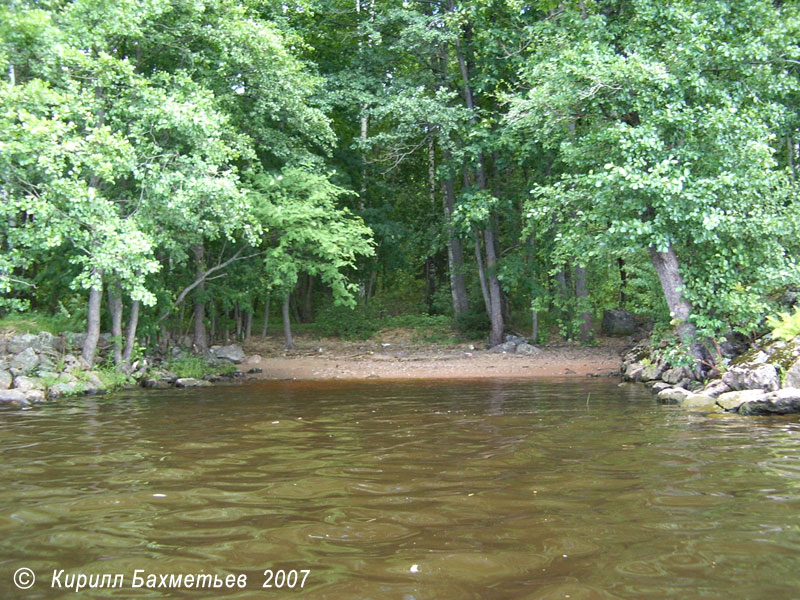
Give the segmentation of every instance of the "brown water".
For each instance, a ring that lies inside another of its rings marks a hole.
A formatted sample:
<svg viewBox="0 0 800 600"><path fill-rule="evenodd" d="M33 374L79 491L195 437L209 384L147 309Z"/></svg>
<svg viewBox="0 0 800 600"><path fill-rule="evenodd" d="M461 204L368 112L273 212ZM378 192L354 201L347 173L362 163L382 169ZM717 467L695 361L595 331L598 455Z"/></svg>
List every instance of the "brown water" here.
<svg viewBox="0 0 800 600"><path fill-rule="evenodd" d="M493 381L465 382L265 383L191 391L137 392L21 411L0 411L1 488L0 493L0 598L75 598L75 592L50 588L54 568L70 573L124 573L124 589L81 591L85 598L272 598L440 600L482 599L707 598L800 598L800 421L796 418L709 417L660 406L641 388L618 388L614 380L551 380L536 382ZM240 590L130 589L135 569L151 573L246 573L248 587ZM261 589L267 570L310 569L304 588ZM35 570L38 582L28 591L15 589L11 577L20 566Z"/></svg>

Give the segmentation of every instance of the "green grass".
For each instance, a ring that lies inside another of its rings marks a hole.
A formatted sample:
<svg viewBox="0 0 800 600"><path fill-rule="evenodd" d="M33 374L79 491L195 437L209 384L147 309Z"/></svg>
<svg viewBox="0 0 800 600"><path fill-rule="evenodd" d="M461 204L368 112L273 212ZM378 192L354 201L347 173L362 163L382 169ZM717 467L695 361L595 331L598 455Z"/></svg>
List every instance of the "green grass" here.
<svg viewBox="0 0 800 600"><path fill-rule="evenodd" d="M201 379L205 376L226 373L231 373L237 370L236 366L232 364L224 364L212 365L208 363L202 357L185 357L180 359L169 361L164 364L164 368L173 373L180 378L190 378Z"/></svg>
<svg viewBox="0 0 800 600"><path fill-rule="evenodd" d="M85 327L84 323L75 321L74 319L61 314L51 315L35 312L26 312L24 313L10 313L0 319L0 330L12 331L18 333L37 333L45 331L55 335L66 332L71 332L82 331Z"/></svg>

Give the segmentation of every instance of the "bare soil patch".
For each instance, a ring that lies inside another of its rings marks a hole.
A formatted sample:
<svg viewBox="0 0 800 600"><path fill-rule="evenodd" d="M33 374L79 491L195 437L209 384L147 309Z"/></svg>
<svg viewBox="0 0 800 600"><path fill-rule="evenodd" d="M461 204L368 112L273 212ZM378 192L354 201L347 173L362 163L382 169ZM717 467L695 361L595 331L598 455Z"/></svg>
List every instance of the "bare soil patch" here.
<svg viewBox="0 0 800 600"><path fill-rule="evenodd" d="M499 354L485 349L485 343L477 342L452 345L435 345L414 343L415 332L394 329L382 333L373 340L351 342L305 335L298 336L295 341L296 347L293 351L284 350L282 336L269 336L265 339L253 338L245 345L245 351L254 357L249 358L244 370L255 368L263 370L254 377L279 380L364 379L519 378L604 376L618 374L621 363L620 354L631 343L623 338L600 338L598 345L588 347L573 343L561 343L538 347L541 351L535 355Z"/></svg>

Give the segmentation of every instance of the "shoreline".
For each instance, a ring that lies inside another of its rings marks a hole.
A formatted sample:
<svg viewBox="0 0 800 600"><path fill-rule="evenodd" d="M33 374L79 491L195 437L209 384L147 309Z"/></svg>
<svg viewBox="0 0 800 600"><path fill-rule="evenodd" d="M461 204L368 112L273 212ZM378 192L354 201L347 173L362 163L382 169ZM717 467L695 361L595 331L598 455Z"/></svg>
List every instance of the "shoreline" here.
<svg viewBox="0 0 800 600"><path fill-rule="evenodd" d="M547 377L584 377L621 376L621 351L627 342L615 340L592 347L586 347L575 344L562 344L538 347L535 355L525 355L477 350L468 347L452 348L437 346L407 348L403 345L341 343L332 350L330 340L323 344L312 345L307 342L294 351L283 351L265 343L247 344L247 351L251 356L239 367L255 380L351 380L374 379L400 380L419 379L476 379L499 378L529 379ZM259 369L258 373L247 373L253 369Z"/></svg>

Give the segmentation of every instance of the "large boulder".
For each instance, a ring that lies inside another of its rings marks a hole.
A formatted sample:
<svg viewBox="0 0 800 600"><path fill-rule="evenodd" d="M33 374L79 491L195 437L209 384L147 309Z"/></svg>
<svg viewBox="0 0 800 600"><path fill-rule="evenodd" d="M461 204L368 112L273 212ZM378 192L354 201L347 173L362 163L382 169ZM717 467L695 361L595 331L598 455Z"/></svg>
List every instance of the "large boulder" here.
<svg viewBox="0 0 800 600"><path fill-rule="evenodd" d="M798 360L787 370L784 381L784 386L794 388L800 388L800 360Z"/></svg>
<svg viewBox="0 0 800 600"><path fill-rule="evenodd" d="M86 333L65 333L65 344L67 348L81 350L86 338Z"/></svg>
<svg viewBox="0 0 800 600"><path fill-rule="evenodd" d="M623 374L624 379L628 381L638 381L645 368L641 363L637 362L633 362L625 365L624 369Z"/></svg>
<svg viewBox="0 0 800 600"><path fill-rule="evenodd" d="M42 383L39 379L23 376L19 376L14 379L14 389L17 389L24 393L34 390L40 390L44 387Z"/></svg>
<svg viewBox="0 0 800 600"><path fill-rule="evenodd" d="M28 405L29 403L22 391L14 389L9 389L5 390L0 390L0 404L15 404Z"/></svg>
<svg viewBox="0 0 800 600"><path fill-rule="evenodd" d="M800 389L796 388L785 388L780 390L767 394L761 399L744 403L739 407L739 414L750 415L760 415L800 413Z"/></svg>
<svg viewBox="0 0 800 600"><path fill-rule="evenodd" d="M13 380L13 376L9 371L5 370L0 370L0 390L10 388L12 384Z"/></svg>
<svg viewBox="0 0 800 600"><path fill-rule="evenodd" d="M731 367L722 377L722 381L732 389L730 390L759 389L766 391L774 391L780 388L779 378L777 370L774 365L768 363L756 364L750 363Z"/></svg>
<svg viewBox="0 0 800 600"><path fill-rule="evenodd" d="M59 352L59 339L51 333L43 331L38 334L35 349L44 354L51 356L56 356Z"/></svg>
<svg viewBox="0 0 800 600"><path fill-rule="evenodd" d="M10 359L10 366L24 372L29 372L34 370L39 365L40 361L39 357L32 347L27 347L27 348L16 354Z"/></svg>
<svg viewBox="0 0 800 600"><path fill-rule="evenodd" d="M490 348L489 352L498 353L514 353L517 345L514 341L508 341Z"/></svg>
<svg viewBox="0 0 800 600"><path fill-rule="evenodd" d="M676 368L671 368L664 371L661 376L662 381L673 385L677 384L687 377L687 370L682 367L674 367Z"/></svg>
<svg viewBox="0 0 800 600"><path fill-rule="evenodd" d="M175 383L176 387L183 388L206 387L213 385L207 381L197 379L193 378L178 378Z"/></svg>
<svg viewBox="0 0 800 600"><path fill-rule="evenodd" d="M633 315L625 309L611 309L604 311L601 324L601 329L604 334L611 336L625 336L633 334L637 328L637 324Z"/></svg>
<svg viewBox="0 0 800 600"><path fill-rule="evenodd" d="M45 394L43 390L36 389L25 392L25 398L27 402L32 403L40 403L45 401Z"/></svg>
<svg viewBox="0 0 800 600"><path fill-rule="evenodd" d="M229 361L235 364L241 363L245 359L245 354L241 346L234 344L230 345L224 346L212 346L210 350L215 358Z"/></svg>
<svg viewBox="0 0 800 600"><path fill-rule="evenodd" d="M542 350L526 342L523 342L518 344L515 350L515 354L530 355L534 355L541 354Z"/></svg>
<svg viewBox="0 0 800 600"><path fill-rule="evenodd" d="M17 354L29 348L36 350L39 348L39 340L37 336L33 334L17 334L8 338L6 350L7 354Z"/></svg>
<svg viewBox="0 0 800 600"><path fill-rule="evenodd" d="M76 395L83 392L83 385L77 382L74 381L70 382L65 382L57 383L49 387L46 394L48 399L58 399L67 396Z"/></svg>
<svg viewBox="0 0 800 600"><path fill-rule="evenodd" d="M680 407L684 409L710 412L711 411L718 411L719 409L714 398L703 394L690 394L680 403Z"/></svg>
<svg viewBox="0 0 800 600"><path fill-rule="evenodd" d="M768 393L761 390L741 390L737 391L733 391L720 394L717 398L717 404L725 410L734 412L738 411L742 404L750 402L763 402L766 398Z"/></svg>
<svg viewBox="0 0 800 600"><path fill-rule="evenodd" d="M664 366L659 364L652 364L650 365L646 365L641 372L638 377L638 381L646 382L660 379L661 376L664 372Z"/></svg>
<svg viewBox="0 0 800 600"><path fill-rule="evenodd" d="M699 392L716 398L725 393L731 391L731 388L720 379L715 379L704 386Z"/></svg>
<svg viewBox="0 0 800 600"><path fill-rule="evenodd" d="M691 394L688 390L677 387L671 387L657 392L657 398L660 403L665 404L679 404Z"/></svg>

